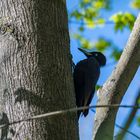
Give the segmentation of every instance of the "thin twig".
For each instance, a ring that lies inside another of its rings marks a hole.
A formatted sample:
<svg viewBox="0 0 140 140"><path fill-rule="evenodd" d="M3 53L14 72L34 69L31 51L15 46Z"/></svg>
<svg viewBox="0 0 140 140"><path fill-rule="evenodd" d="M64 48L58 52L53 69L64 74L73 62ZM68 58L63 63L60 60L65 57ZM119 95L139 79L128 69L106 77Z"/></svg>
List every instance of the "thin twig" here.
<svg viewBox="0 0 140 140"><path fill-rule="evenodd" d="M115 124L117 127L128 133L132 135L138 139L140 140L140 137L135 134L132 132L126 129L125 129L119 125L117 124ZM118 137L119 134L115 136L116 137Z"/></svg>
<svg viewBox="0 0 140 140"><path fill-rule="evenodd" d="M92 25L97 25L101 26L99 25L110 24L114 24L114 22L112 21L108 21L110 20L106 21L102 22L104 21L97 21L89 22L79 21L73 20L69 20L69 23L81 25L88 26L94 24Z"/></svg>
<svg viewBox="0 0 140 140"><path fill-rule="evenodd" d="M80 107L76 108L78 107L62 110L58 111L54 111L49 113L42 114L27 118L11 122L7 124L0 125L0 129L7 126L15 124L26 121L29 121L34 119L38 119L46 117L54 116L67 113L70 112L75 112L79 110L94 108L119 108L117 107L126 108L136 108L140 109L140 106L128 105L121 105L117 104L114 104L110 105L98 105L88 106Z"/></svg>

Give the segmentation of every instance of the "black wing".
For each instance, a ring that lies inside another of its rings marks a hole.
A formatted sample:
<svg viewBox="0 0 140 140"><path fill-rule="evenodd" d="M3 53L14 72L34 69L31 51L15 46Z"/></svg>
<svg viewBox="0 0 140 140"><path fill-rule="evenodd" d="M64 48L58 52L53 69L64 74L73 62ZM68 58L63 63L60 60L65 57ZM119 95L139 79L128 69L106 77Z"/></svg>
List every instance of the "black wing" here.
<svg viewBox="0 0 140 140"><path fill-rule="evenodd" d="M88 58L90 59L86 59L79 62L76 66L74 70L74 80L76 96L76 101L77 107L84 106L88 106L90 103L92 99L94 94L95 86L99 77L100 72L100 68L98 62L93 58ZM79 117L81 112L83 112L83 113L85 117L88 113L88 109L86 110L78 111L78 117Z"/></svg>

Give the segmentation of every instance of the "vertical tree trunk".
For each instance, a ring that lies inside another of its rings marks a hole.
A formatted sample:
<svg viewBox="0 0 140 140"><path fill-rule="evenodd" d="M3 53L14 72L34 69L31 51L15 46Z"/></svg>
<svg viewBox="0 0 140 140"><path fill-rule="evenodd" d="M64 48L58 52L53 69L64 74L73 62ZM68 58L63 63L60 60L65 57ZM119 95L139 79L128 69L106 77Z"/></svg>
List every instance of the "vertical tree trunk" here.
<svg viewBox="0 0 140 140"><path fill-rule="evenodd" d="M3 117L5 114L8 118L7 122L22 119L39 114L68 108L75 106L75 101L74 90L71 71L71 56L69 50L69 38L67 22L66 5L65 0L46 0L42 1L36 0L1 0L0 3L1 30L0 35L0 108L3 113ZM25 122L21 126L18 131L19 124L12 125L7 131L8 134L16 135L16 140L60 140L78 140L76 113L70 113L72 114L61 115L53 117ZM5 134L2 139L8 135Z"/></svg>

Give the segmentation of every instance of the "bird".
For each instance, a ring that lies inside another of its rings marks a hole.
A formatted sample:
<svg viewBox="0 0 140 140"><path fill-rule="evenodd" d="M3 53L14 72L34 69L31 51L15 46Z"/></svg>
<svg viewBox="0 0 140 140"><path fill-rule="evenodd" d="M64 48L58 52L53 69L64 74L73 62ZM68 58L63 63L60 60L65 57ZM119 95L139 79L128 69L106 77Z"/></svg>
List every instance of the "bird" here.
<svg viewBox="0 0 140 140"><path fill-rule="evenodd" d="M88 106L89 106L94 95L95 89L96 84L99 78L100 72L100 67L105 66L106 62L106 58L104 54L100 52L92 51L93 52L88 52L84 49L80 48L78 48L87 58L83 60L80 61L75 65L73 74L74 84L76 96L76 103L77 107ZM79 118L81 113L83 113L84 117L86 117L88 115L89 109L85 109L77 111L78 120Z"/></svg>

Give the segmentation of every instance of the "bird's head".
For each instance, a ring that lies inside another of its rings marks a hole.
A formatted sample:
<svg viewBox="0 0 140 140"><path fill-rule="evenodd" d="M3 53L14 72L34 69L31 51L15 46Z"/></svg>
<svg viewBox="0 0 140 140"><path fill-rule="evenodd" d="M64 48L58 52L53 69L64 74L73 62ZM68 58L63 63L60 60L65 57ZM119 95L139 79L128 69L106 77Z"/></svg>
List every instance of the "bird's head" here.
<svg viewBox="0 0 140 140"><path fill-rule="evenodd" d="M93 52L88 52L83 49L79 48L78 49L85 54L87 58L93 57L99 62L100 66L105 66L106 62L106 57L104 56L105 55L100 52L97 52L93 51L95 52L91 51Z"/></svg>

